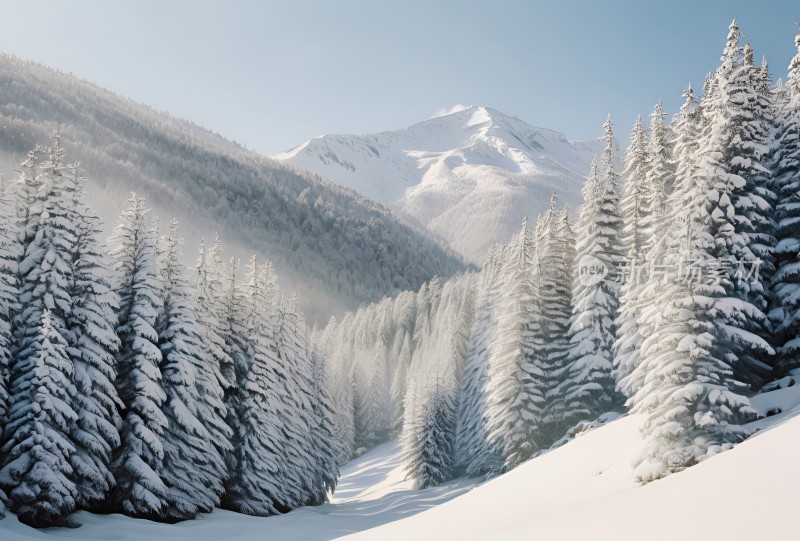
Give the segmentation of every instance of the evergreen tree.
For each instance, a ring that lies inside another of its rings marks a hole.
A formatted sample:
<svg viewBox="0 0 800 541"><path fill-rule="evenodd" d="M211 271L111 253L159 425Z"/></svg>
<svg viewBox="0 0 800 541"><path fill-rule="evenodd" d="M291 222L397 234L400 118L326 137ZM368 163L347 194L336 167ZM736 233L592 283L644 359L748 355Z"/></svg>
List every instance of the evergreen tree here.
<svg viewBox="0 0 800 541"><path fill-rule="evenodd" d="M327 378L324 355L316 344L311 344L309 348L312 378L311 387L311 397L312 415L315 422L311 430L311 447L315 453L315 471L313 477L314 481L308 505L319 505L326 502L328 498L328 494L334 492L338 479L339 472L337 459L339 450L336 444L334 428L335 424L334 418L335 414Z"/></svg>
<svg viewBox="0 0 800 541"><path fill-rule="evenodd" d="M369 312L362 329L361 347L367 350L368 357L359 363L356 373L356 384L359 392L356 406L355 425L356 448L370 449L388 438L390 431L390 393L387 360L391 338L388 328L391 323L391 304L385 299L381 304L373 308L378 313ZM367 336L374 332L376 336ZM430 317L426 313L425 320ZM370 347L365 346L371 341Z"/></svg>
<svg viewBox="0 0 800 541"><path fill-rule="evenodd" d="M759 91L752 85L755 68L739 46L740 35L735 20L731 25L722 63L715 76L718 89L707 99L703 98L703 111L708 120L699 151L701 155L701 175L710 176L710 186L721 194L719 207L726 215L713 217L719 224L719 245L715 255L723 267L727 267L734 289L728 293L741 301L741 316L735 311L729 314L728 321L732 326L765 339L770 337L770 325L764 314L768 304L768 292L759 276L742 276L763 265L767 276L771 274L773 237L772 204L773 196L768 184L769 172L760 162L768 153L769 130L765 111L759 111L757 104ZM737 378L750 386L759 387L769 374L770 368L767 362L771 348L757 348L744 353L732 367Z"/></svg>
<svg viewBox="0 0 800 541"><path fill-rule="evenodd" d="M192 305L192 295L184 274L177 221L172 220L169 231L164 240L165 251L159 259L159 269L163 302L156 323L161 360L162 387L166 396L163 411L168 420L162 436L164 455L162 464L161 477L168 489L167 504L161 511L161 516L171 520L191 519L200 511L209 512L219 503L226 474L224 456L230 449L230 430L225 423L226 414L218 368L212 355L208 350L204 329L197 321Z"/></svg>
<svg viewBox="0 0 800 541"><path fill-rule="evenodd" d="M503 461L488 445L488 429L486 423L486 389L490 358L493 354L494 338L496 331L497 305L502 285L500 271L504 258L504 247L495 244L490 251L480 277L475 304L476 310L473 328L469 339L461 387L456 429L456 462L459 469L470 476L481 475L500 470Z"/></svg>
<svg viewBox="0 0 800 541"><path fill-rule="evenodd" d="M568 368L567 360L570 349L569 334L572 300L573 267L575 259L575 244L574 234L566 211L560 212L556 210L556 198L554 194L549 209L537 224L536 277L536 296L538 303L535 316L539 318L538 333L536 340L540 375L534 380L545 399L539 438L541 447L548 445L562 436L564 431L563 420L567 415L559 386Z"/></svg>
<svg viewBox="0 0 800 541"><path fill-rule="evenodd" d="M10 195L4 185L0 189L0 444L5 441L3 436L7 413L10 404L9 400L10 368L13 346L13 339L11 322L14 313L18 308L17 263L19 256L19 246L14 223L14 209ZM0 487L0 507L6 503L6 496Z"/></svg>
<svg viewBox="0 0 800 541"><path fill-rule="evenodd" d="M771 282L772 300L770 318L774 326L774 340L777 347L776 375L781 375L792 369L800 367L800 342L797 338L800 334L800 297L796 294L800 289L800 195L800 33L794 38L797 51L789 66L789 75L783 91L787 98L780 103L776 134L777 141L775 154L773 158L775 181L774 185L779 201L776 208L776 228L775 263L776 269Z"/></svg>
<svg viewBox="0 0 800 541"><path fill-rule="evenodd" d="M615 387L612 375L612 365L614 350L615 322L618 316L619 300L619 284L613 273L623 261L623 248L618 237L622 226L619 214L618 176L614 168L613 149L614 142L610 116L605 125L606 148L603 155L601 176L591 174L584 190L584 200L575 236L577 240L576 251L579 275L575 279L573 294L574 303L570 330L572 347L568 359L568 368L560 392L563 397L565 411L569 414L564 421L568 427L581 420L591 420L610 409L615 400ZM585 272L596 267L603 270L598 274L589 277Z"/></svg>
<svg viewBox="0 0 800 541"><path fill-rule="evenodd" d="M213 361L212 365L222 388L228 391L235 383L235 378L232 358L227 351L225 337L225 307L223 303L225 285L223 276L222 247L219 236L215 235L213 245L207 251L202 240L198 258L195 268L195 311L198 322L205 332L206 347L212 356Z"/></svg>
<svg viewBox="0 0 800 541"><path fill-rule="evenodd" d="M663 230L667 209L667 194L673 192L674 182L674 173L671 163L670 145L667 128L664 123L665 113L660 99L650 116L650 131L647 146L647 153L648 159L645 178L648 194L647 198L643 202L646 207L644 213L646 217L644 227L644 233L646 241L653 242L657 239L657 232Z"/></svg>
<svg viewBox="0 0 800 541"><path fill-rule="evenodd" d="M73 268L74 250L78 233L65 191L67 187L63 177L65 168L62 164L63 150L56 135L53 148L41 148L41 154L47 153L47 158L38 164L32 164L30 169L39 170L32 185L24 172L23 177L18 183L18 205L23 197L32 201L32 205L24 214L20 214L20 229L23 233L21 258L17 267L20 298L20 309L14 320L14 332L19 352L26 349L39 336L43 311L49 310L55 327L63 331L72 315L72 300L70 289L73 279Z"/></svg>
<svg viewBox="0 0 800 541"><path fill-rule="evenodd" d="M11 511L15 513L20 521L34 527L77 526L66 517L75 509L77 488L72 480L73 471L70 464L75 448L70 438L70 430L78 415L69 404L76 391L72 381L73 376L72 365L67 353L67 345L49 312L46 308L42 313L37 333L30 335L25 348L20 350L12 367L10 388L12 397L2 454L0 473L0 486L7 492Z"/></svg>
<svg viewBox="0 0 800 541"><path fill-rule="evenodd" d="M640 378L646 374L636 370L641 358L641 346L644 336L651 334L657 323L657 315L649 314L647 318L642 317L643 308L652 305L662 286L663 277L660 270L664 268L666 253L666 224L674 224L679 214L687 206L695 203L690 189L698 172L697 168L700 122L700 111L690 84L683 95L685 101L672 123L674 139L671 143L673 162L669 168L675 171L672 191L667 198L663 226L655 230L648 244L644 247L641 262L629 261L631 267L623 281L615 360L615 376L618 390L629 399L644 385Z"/></svg>
<svg viewBox="0 0 800 541"><path fill-rule="evenodd" d="M248 331L246 323L246 305L244 296L237 277L239 261L232 257L223 272L223 288L221 301L222 311L220 318L220 331L225 344L225 350L231 359L231 375L227 376L232 384L226 390L224 398L227 413L226 424L232 429L232 448L226 455L227 472L232 473L239 468L236 450L242 445L241 437L244 433L244 428L241 423L243 413L242 406L245 393L244 389L250 369L251 354ZM230 477L225 491L231 490Z"/></svg>
<svg viewBox="0 0 800 541"><path fill-rule="evenodd" d="M486 386L486 425L490 450L503 458L503 468L510 469L527 459L539 448L538 433L541 423L544 394L535 379L541 377L540 369L534 359L536 330L533 326L539 323L534 314L536 300L530 275L534 272L534 240L525 219L522 229L509 247L502 273L503 286L498 306L497 329L493 339Z"/></svg>
<svg viewBox="0 0 800 541"><path fill-rule="evenodd" d="M283 449L285 455L287 484L285 490L288 495L282 504L290 509L325 497L319 491L317 472L317 453L324 457L325 452L323 448L314 449L312 433L318 421L313 417L312 376L312 368L308 350L307 328L301 314L297 311L296 293L287 301L279 303L278 324L276 338L279 361L278 368L285 381L285 385L276 389L281 396L280 425L284 440Z"/></svg>
<svg viewBox="0 0 800 541"><path fill-rule="evenodd" d="M118 429L121 421L118 411L122 405L114 384L116 377L116 354L120 345L115 330L117 320L118 300L112 288L107 260L98 240L101 230L100 220L85 203L84 178L80 173L79 163L70 166L71 171L66 190L71 196L70 207L70 220L76 228L72 258L73 275L69 290L73 304L65 337L69 346L69 353L74 365L74 380L77 391L73 406L79 417L72 429L72 438L77 450L73 458L78 507L90 508L104 502L116 482L109 468L113 452L121 444Z"/></svg>
<svg viewBox="0 0 800 541"><path fill-rule="evenodd" d="M653 322L642 344L642 359L631 378L643 382L629 403L633 411L647 414L644 430L646 446L638 462L636 476L643 483L685 468L743 439L745 433L740 424L754 417L747 400L741 394L743 387L734 377L735 366L760 353L770 353L770 346L753 331L763 318L758 309L749 302L729 269L738 256L748 257L748 232L742 228L753 208L753 201L748 202L747 181L737 173L744 160L736 157L741 141L731 135L736 128L731 121L737 105L729 102L730 78L739 66L738 28L734 22L731 26L722 64L716 75L716 82L708 98L704 97L703 112L708 118L699 148L698 174L690 178L678 173L679 199L666 239L665 259L666 275L651 303L642 313L642 320ZM700 270L699 274L685 274L688 263Z"/></svg>
<svg viewBox="0 0 800 541"><path fill-rule="evenodd" d="M456 403L454 386L450 377L437 377L432 381L418 381L412 385L407 396L406 416L402 438L404 470L409 479L414 479L414 489L424 489L438 485L453 478L454 471Z"/></svg>
<svg viewBox="0 0 800 541"><path fill-rule="evenodd" d="M129 200L130 206L120 215L120 221L111 240L120 304L117 334L121 342L117 360L118 372L116 387L124 406L120 431L121 444L112 463L112 470L118 483L112 498L119 509L127 515L157 518L167 504L168 490L160 476L163 466L164 453L163 440L168 421L162 411L167 397L162 386L161 362L162 356L158 346L158 335L154 327L162 304L156 268L156 241L151 230L146 227L144 200L132 194Z"/></svg>
<svg viewBox="0 0 800 541"><path fill-rule="evenodd" d="M620 211L623 221L623 226L620 237L625 254L630 261L638 258L640 251L648 239L644 221L648 207L647 202L650 197L650 192L646 177L648 164L648 154L647 135L640 115L635 123L625 157L625 168L623 175L625 182L620 202Z"/></svg>
<svg viewBox="0 0 800 541"><path fill-rule="evenodd" d="M392 356L395 360L395 364L391 369L390 407L391 427L393 432L399 434L402 428L404 412L404 400L406 392L406 385L408 373L408 369L413 357L413 338L415 331L417 312L415 293L408 291L398 295L393 305L393 319L397 326L397 331L394 336L393 351Z"/></svg>
<svg viewBox="0 0 800 541"><path fill-rule="evenodd" d="M334 339L335 347L333 351L330 366L330 373L332 396L335 406L335 422L334 431L340 453L337 461L340 466L352 458L355 451L355 395L352 369L353 351L352 343L353 337L353 313L347 313L339 324Z"/></svg>
<svg viewBox="0 0 800 541"><path fill-rule="evenodd" d="M275 342L276 318L274 285L260 272L255 256L251 259L244 296L245 324L249 338L247 348L249 358L248 369L240 389L240 402L235 437L234 459L223 503L225 508L250 515L265 516L289 510L281 505L285 503L286 477L286 466L283 450L284 439L279 426L280 418L277 408L281 407L278 389L283 384L278 371L279 361Z"/></svg>

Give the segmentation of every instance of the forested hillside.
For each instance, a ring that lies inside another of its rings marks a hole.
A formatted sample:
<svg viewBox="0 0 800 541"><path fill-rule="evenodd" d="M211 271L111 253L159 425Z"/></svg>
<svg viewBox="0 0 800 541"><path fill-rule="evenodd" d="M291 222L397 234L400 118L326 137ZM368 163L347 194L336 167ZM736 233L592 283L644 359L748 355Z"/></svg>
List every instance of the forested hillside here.
<svg viewBox="0 0 800 541"><path fill-rule="evenodd" d="M20 166L20 176L0 193L0 501L25 523L36 527L76 525L68 516L76 510L108 511L172 523L221 506L247 514L264 516L326 501L338 478L337 457L323 358L307 343L308 330L295 298L280 291L272 264L252 256L243 277L237 257L224 262L221 240L201 246L190 274L185 264L178 222L172 219L165 234L141 198L132 193L106 249L95 212L87 202L84 176L77 163L68 164L58 135L49 146L36 146Z"/></svg>
<svg viewBox="0 0 800 541"><path fill-rule="evenodd" d="M209 241L215 232L229 240L229 251L244 258L254 252L273 261L286 287L304 288L303 307L311 319L408 289L415 289L436 274L448 276L464 268L460 259L411 227L396 220L388 210L326 180L288 168L195 125L135 103L75 77L6 55L0 55L0 172L8 184L27 152L38 144L47 144L54 132L60 133L71 154L79 158L89 177L91 200L108 232L131 190L148 199L156 214L177 217L183 225L185 235L195 246L203 235Z"/></svg>

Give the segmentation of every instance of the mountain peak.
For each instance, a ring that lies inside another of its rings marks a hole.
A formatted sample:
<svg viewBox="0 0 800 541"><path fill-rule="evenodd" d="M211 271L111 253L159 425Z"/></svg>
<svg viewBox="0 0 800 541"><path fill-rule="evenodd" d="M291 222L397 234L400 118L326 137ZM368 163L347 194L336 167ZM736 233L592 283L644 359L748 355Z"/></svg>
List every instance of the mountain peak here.
<svg viewBox="0 0 800 541"><path fill-rule="evenodd" d="M307 169L351 188L367 197L392 207L410 221L423 225L472 262L481 263L490 245L496 242L507 242L526 213L532 218L547 209L551 194L557 190L565 203L574 205L580 202L580 188L589 169L592 155L602 150L602 140L573 144L562 133L532 126L517 118L485 106L472 105L445 115L426 120L403 129L366 135L333 135L316 138L290 151L275 155L274 159Z"/></svg>

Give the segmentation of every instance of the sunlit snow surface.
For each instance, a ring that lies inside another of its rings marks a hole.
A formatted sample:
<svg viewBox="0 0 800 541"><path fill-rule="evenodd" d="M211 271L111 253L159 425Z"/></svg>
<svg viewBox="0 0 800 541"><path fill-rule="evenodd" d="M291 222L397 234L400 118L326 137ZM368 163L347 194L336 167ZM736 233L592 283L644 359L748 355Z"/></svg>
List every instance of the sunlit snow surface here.
<svg viewBox="0 0 800 541"><path fill-rule="evenodd" d="M262 539L273 541L319 541L336 539L349 534L372 528L413 515L447 501L463 493L476 484L476 480L459 480L446 485L422 491L411 490L411 481L404 480L400 459L399 444L392 442L380 446L342 468L342 475L335 495L328 505L300 509L281 516L265 518L252 517L222 510L179 524L169 525L117 515L101 516L83 512L76 513L73 518L84 525L76 530L58 529L38 531L21 524L10 514L0 521L0 537L1 541L56 539L102 540L188 540L197 541L231 539L245 540Z"/></svg>
<svg viewBox="0 0 800 541"><path fill-rule="evenodd" d="M510 473L480 485L474 480L459 480L434 489L414 491L402 475L398 444L391 443L380 446L344 467L337 493L329 505L298 510L283 516L262 519L221 511L176 525L166 525L114 515L104 517L81 512L74 517L85 525L76 530L34 530L20 524L10 515L0 522L0 540L69 539L95 540L134 539L172 540L263 539L272 541L349 539L356 540L609 540L788 540L799 539L794 524L800 475L795 459L800 445L800 384L757 397L753 406L762 414L778 406L784 412L752 424L760 431L745 442L690 469L640 488L634 483L630 464L642 445L638 430L642 418L630 415L611 422L525 464Z"/></svg>

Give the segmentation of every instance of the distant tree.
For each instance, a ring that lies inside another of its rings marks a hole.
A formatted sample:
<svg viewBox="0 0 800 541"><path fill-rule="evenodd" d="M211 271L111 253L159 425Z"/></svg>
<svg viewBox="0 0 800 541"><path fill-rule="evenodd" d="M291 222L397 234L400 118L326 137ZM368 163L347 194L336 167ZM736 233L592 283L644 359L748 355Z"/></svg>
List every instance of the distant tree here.
<svg viewBox="0 0 800 541"><path fill-rule="evenodd" d="M406 416L402 438L404 471L409 478L413 479L415 489L423 489L433 487L453 478L455 469L455 447L456 399L452 377L444 376L437 376L416 381L411 386L407 395Z"/></svg>

